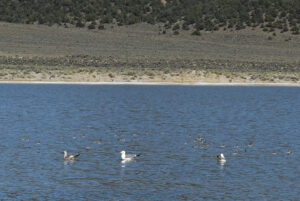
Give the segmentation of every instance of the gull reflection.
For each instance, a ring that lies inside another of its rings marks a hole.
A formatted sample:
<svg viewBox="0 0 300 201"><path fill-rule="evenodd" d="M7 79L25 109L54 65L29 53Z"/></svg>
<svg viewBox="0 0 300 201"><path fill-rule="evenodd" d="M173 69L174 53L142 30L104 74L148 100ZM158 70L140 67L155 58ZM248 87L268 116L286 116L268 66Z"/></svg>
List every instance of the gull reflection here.
<svg viewBox="0 0 300 201"><path fill-rule="evenodd" d="M74 162L74 160L64 160L64 165L72 165Z"/></svg>

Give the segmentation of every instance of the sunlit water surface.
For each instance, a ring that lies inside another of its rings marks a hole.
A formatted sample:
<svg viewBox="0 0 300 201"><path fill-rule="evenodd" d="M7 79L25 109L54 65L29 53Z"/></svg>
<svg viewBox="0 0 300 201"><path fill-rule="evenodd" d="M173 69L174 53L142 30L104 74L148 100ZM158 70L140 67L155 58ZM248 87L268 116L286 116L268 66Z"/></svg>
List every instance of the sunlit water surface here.
<svg viewBox="0 0 300 201"><path fill-rule="evenodd" d="M0 170L0 198L6 200L144 200L298 200L300 192L300 167L299 159L300 137L300 88L286 87L199 87L177 86L95 86L73 85L9 85L1 84L0 89L0 153L1 157ZM120 160L120 150L142 154L136 161L123 164ZM80 158L73 162L63 162L63 150L73 153L81 152ZM223 152L228 162L221 164L216 161L216 155Z"/></svg>

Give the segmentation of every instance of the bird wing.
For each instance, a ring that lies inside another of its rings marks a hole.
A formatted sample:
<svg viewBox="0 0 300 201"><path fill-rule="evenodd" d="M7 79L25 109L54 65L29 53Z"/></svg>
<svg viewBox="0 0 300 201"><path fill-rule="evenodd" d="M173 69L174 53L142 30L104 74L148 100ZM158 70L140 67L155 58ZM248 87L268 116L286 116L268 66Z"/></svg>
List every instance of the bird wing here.
<svg viewBox="0 0 300 201"><path fill-rule="evenodd" d="M135 158L141 155L139 154L129 154L125 156L127 157L125 158Z"/></svg>
<svg viewBox="0 0 300 201"><path fill-rule="evenodd" d="M76 158L81 154L79 153L75 155L69 155L66 159L70 160L74 160Z"/></svg>

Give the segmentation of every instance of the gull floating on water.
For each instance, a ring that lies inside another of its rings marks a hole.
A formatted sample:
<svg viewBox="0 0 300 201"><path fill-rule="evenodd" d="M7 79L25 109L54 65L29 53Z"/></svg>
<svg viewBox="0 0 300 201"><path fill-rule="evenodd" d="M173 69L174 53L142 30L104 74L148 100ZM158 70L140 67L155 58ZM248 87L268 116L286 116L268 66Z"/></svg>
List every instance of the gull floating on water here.
<svg viewBox="0 0 300 201"><path fill-rule="evenodd" d="M225 157L223 153L222 153L218 155L217 156L217 161L221 163L225 163L226 161Z"/></svg>
<svg viewBox="0 0 300 201"><path fill-rule="evenodd" d="M293 153L291 151L287 151L286 154L289 155Z"/></svg>
<svg viewBox="0 0 300 201"><path fill-rule="evenodd" d="M121 151L120 154L121 154L121 158L122 162L127 162L133 160L137 157L141 155L139 154L127 154L127 156L125 151Z"/></svg>
<svg viewBox="0 0 300 201"><path fill-rule="evenodd" d="M79 153L75 155L68 155L67 152L68 151L64 151L64 160L74 160L81 154Z"/></svg>

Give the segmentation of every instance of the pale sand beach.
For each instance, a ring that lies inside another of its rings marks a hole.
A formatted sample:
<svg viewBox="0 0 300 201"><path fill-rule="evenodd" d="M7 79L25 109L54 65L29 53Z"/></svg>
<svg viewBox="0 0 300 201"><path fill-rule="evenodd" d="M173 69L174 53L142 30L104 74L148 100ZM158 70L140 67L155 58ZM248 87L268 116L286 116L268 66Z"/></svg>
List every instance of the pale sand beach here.
<svg viewBox="0 0 300 201"><path fill-rule="evenodd" d="M265 82L265 83L260 82L254 83L235 83L221 82L217 83L209 82L185 83L165 82L135 82L137 81L121 82L83 82L53 81L0 81L0 84L51 84L64 85L62 84L69 85L151 85L156 86L154 85L179 86L269 86L296 87L300 87L300 83L283 83L285 82L279 83L269 83Z"/></svg>
<svg viewBox="0 0 300 201"><path fill-rule="evenodd" d="M244 73L231 75L212 72L199 70L190 70L178 71L173 72L153 71L151 73L143 71L139 71L135 72L131 71L126 72L110 71L103 72L103 71L72 73L68 73L66 72L62 73L55 71L49 71L46 73L30 73L25 76L16 74L13 76L8 75L0 80L0 83L27 84L71 84L94 85L178 85L201 86L300 86L300 81L296 80L290 80L285 78L273 77L269 79L264 79L264 77L259 77L255 74L250 75Z"/></svg>

